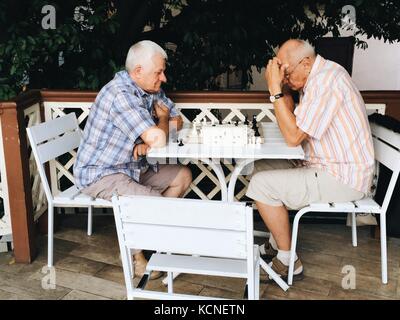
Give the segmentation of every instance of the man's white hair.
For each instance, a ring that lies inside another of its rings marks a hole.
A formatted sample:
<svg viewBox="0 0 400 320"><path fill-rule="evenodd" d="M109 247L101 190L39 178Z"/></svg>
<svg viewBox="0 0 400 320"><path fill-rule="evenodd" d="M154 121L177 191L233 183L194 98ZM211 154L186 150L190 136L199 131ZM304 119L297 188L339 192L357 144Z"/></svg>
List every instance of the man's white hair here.
<svg viewBox="0 0 400 320"><path fill-rule="evenodd" d="M131 46L128 52L125 64L125 67L128 72L131 72L137 65L143 66L147 66L152 63L151 58L159 53L167 61L167 55L164 49L156 43L149 40L144 40L139 42L138 42Z"/></svg>
<svg viewBox="0 0 400 320"><path fill-rule="evenodd" d="M288 57L290 61L298 61L306 57L311 57L311 58L315 57L315 50L313 46L307 41L299 39L295 39L297 45L295 49L288 52Z"/></svg>

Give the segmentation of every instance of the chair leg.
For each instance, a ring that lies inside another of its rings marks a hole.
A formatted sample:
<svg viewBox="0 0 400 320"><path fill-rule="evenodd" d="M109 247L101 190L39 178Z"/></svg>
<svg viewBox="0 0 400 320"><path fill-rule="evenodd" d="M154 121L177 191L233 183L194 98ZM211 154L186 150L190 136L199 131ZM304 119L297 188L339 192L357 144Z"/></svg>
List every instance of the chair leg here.
<svg viewBox="0 0 400 320"><path fill-rule="evenodd" d="M53 241L54 233L54 208L53 206L49 204L48 207L48 266L49 268L53 267L53 245L54 239Z"/></svg>
<svg viewBox="0 0 400 320"><path fill-rule="evenodd" d="M386 215L381 213L380 216L380 227L381 247L381 265L382 283L387 285L388 281L388 277L387 256L387 247L386 226Z"/></svg>
<svg viewBox="0 0 400 320"><path fill-rule="evenodd" d="M255 287L255 294L254 296L255 300L259 300L260 296L260 264L259 257L259 253L258 249L256 253L255 266L255 277L254 275L255 284L254 289Z"/></svg>
<svg viewBox="0 0 400 320"><path fill-rule="evenodd" d="M355 212L352 212L351 214L352 220L351 224L352 230L352 243L353 247L357 247L357 229L356 220L356 216Z"/></svg>
<svg viewBox="0 0 400 320"><path fill-rule="evenodd" d="M88 209L88 221L87 232L88 236L91 236L92 234L92 222L93 210L93 206L89 206Z"/></svg>
<svg viewBox="0 0 400 320"><path fill-rule="evenodd" d="M173 294L173 272L169 272L167 273L168 287L168 292L169 294Z"/></svg>
<svg viewBox="0 0 400 320"><path fill-rule="evenodd" d="M299 223L300 218L306 213L308 212L308 208L303 208L296 214L294 220L292 230L291 248L290 253L290 261L288 271L288 285L292 285L293 283L293 278L295 259L296 251L297 239Z"/></svg>
<svg viewBox="0 0 400 320"><path fill-rule="evenodd" d="M248 296L248 300L255 300L255 287L254 274L252 278L250 276L247 280Z"/></svg>

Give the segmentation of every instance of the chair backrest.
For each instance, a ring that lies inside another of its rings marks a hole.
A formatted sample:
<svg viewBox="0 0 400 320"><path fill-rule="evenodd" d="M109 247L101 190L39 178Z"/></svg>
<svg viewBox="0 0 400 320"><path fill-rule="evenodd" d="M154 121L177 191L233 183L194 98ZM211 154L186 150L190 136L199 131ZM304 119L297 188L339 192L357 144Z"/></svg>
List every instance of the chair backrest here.
<svg viewBox="0 0 400 320"><path fill-rule="evenodd" d="M343 66L351 76L352 75L353 63L354 50L355 38L351 36L352 37L322 37L316 40L315 45L315 49L317 54L319 54L326 59L333 61Z"/></svg>
<svg viewBox="0 0 400 320"><path fill-rule="evenodd" d="M113 196L114 213L121 253L128 248L136 248L181 254L243 259L248 259L248 252L253 249L253 231L252 208L247 206L243 203L232 203L216 201L154 197L131 196Z"/></svg>
<svg viewBox="0 0 400 320"><path fill-rule="evenodd" d="M375 156L376 160L381 163L389 169L393 171L392 176L387 189L382 205L382 212L385 213L387 209L394 191L395 186L400 172L400 134L390 130L382 126L372 123L371 126L371 131L373 136L373 140Z"/></svg>
<svg viewBox="0 0 400 320"><path fill-rule="evenodd" d="M75 113L70 113L68 115L44 122L32 127L27 128L27 134L38 169L45 193L48 201L51 201L53 197L47 178L44 167L45 163L73 150L79 146L82 135Z"/></svg>

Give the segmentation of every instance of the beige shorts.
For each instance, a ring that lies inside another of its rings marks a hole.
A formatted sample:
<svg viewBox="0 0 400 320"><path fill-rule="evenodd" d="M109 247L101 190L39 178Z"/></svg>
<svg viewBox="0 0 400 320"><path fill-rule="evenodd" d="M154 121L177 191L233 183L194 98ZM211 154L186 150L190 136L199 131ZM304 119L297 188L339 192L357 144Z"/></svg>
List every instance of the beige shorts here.
<svg viewBox="0 0 400 320"><path fill-rule="evenodd" d="M149 169L145 173L140 176L140 183L138 183L129 176L122 173L118 173L105 176L98 181L83 189L82 192L92 197L110 200L114 192L120 195L138 195L161 196L163 192L167 189L176 177L183 166L179 165L159 165L159 170L156 174L153 170Z"/></svg>
<svg viewBox="0 0 400 320"><path fill-rule="evenodd" d="M364 193L358 191L340 182L332 176L322 170L314 168L296 167L291 161L285 160L260 160L255 163L249 186L246 195L251 199L273 206L279 206L284 205L290 209L299 209L313 203L343 202L359 200L364 197Z"/></svg>

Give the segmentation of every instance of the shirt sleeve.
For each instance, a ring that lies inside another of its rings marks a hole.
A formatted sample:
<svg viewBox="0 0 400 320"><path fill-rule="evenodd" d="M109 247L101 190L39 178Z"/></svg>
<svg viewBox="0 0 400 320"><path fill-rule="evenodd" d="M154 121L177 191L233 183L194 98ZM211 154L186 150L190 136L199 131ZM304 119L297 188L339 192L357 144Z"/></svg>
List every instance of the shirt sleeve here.
<svg viewBox="0 0 400 320"><path fill-rule="evenodd" d="M174 102L166 96L164 91L161 88L157 98L157 99L162 101L169 109L170 113L170 118L172 117L176 117L180 115L175 106Z"/></svg>
<svg viewBox="0 0 400 320"><path fill-rule="evenodd" d="M150 113L145 107L140 99L133 95L122 92L116 96L110 112L113 120L113 124L117 127L134 143L136 143L138 138L148 129L156 125L155 124Z"/></svg>
<svg viewBox="0 0 400 320"><path fill-rule="evenodd" d="M314 84L310 83L301 101L295 111L297 126L303 131L315 139L320 140L323 135L330 125L334 117L337 113L342 103L342 98L339 89L333 85L329 85L314 81Z"/></svg>

